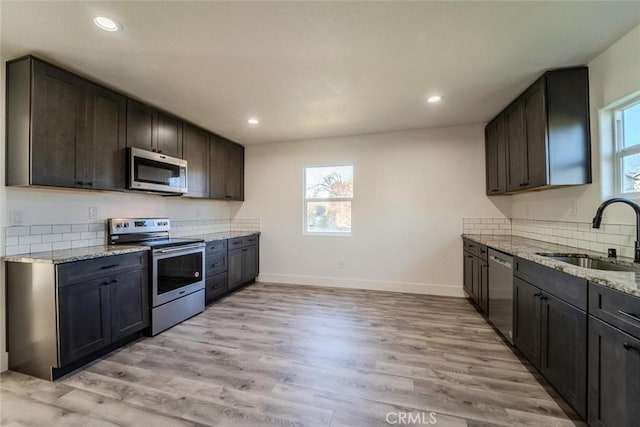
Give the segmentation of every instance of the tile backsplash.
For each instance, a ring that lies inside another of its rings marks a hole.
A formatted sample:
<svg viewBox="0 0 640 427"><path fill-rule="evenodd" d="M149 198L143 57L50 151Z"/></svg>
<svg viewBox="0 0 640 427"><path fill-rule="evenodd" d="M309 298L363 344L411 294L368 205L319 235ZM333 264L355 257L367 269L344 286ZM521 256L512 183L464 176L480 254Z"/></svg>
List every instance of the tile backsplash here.
<svg viewBox="0 0 640 427"><path fill-rule="evenodd" d="M620 256L633 258L634 254L635 230L635 225L617 224L603 224L600 229L593 229L590 222L549 221L541 220L519 219L469 218L463 218L463 234L486 234L501 235L508 234L558 244L604 253L610 248L615 248Z"/></svg>
<svg viewBox="0 0 640 427"><path fill-rule="evenodd" d="M106 221L97 223L36 225L24 226L11 226L5 228L5 255L11 255L87 247L106 244L107 238ZM222 232L237 231L247 232L260 231L260 218L234 218L232 219L198 220L176 220L171 222L171 236L180 237Z"/></svg>
<svg viewBox="0 0 640 427"><path fill-rule="evenodd" d="M511 220L507 218L463 218L463 233L466 234L500 235L504 235L511 234L512 230Z"/></svg>

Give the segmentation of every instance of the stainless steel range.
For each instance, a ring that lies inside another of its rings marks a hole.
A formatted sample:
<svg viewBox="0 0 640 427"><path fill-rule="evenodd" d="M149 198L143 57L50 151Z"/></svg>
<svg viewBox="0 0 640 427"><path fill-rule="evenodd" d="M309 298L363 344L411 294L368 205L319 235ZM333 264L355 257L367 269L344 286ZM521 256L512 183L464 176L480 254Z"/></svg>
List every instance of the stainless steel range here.
<svg viewBox="0 0 640 427"><path fill-rule="evenodd" d="M150 247L151 285L151 334L155 335L203 311L205 300L205 268L204 241L200 239L178 239L170 237L170 220L166 218L113 218L108 220L109 244L138 244Z"/></svg>

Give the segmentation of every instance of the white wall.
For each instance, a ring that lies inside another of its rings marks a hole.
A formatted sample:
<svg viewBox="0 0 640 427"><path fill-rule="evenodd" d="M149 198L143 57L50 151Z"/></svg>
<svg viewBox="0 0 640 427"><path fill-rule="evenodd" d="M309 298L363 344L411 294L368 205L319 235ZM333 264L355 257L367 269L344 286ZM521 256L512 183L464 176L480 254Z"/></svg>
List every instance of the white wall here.
<svg viewBox="0 0 640 427"><path fill-rule="evenodd" d="M593 163L593 184L569 188L544 191L512 196L512 213L514 218L575 221L590 221L600 203L605 199L612 196L613 174L609 164L612 144L611 139L611 123L606 115L601 116L599 111L620 100L640 92L640 30L638 26L595 58L589 63L592 159ZM605 213L604 223L634 224L635 218L629 207L620 205L609 207ZM570 206L573 202L577 204L577 214L572 216ZM601 164L602 159L606 160L603 168Z"/></svg>
<svg viewBox="0 0 640 427"><path fill-rule="evenodd" d="M484 165L484 126L472 126L345 137L298 142L275 143L248 146L246 152L246 201L239 211L240 216L261 218L261 281L388 289L462 296L461 245L462 217L503 217L502 212L485 196ZM354 163L353 233L351 237L308 236L302 234L303 182L303 166L332 163ZM344 269L337 268L339 261L344 261ZM505 212L508 216L508 199Z"/></svg>

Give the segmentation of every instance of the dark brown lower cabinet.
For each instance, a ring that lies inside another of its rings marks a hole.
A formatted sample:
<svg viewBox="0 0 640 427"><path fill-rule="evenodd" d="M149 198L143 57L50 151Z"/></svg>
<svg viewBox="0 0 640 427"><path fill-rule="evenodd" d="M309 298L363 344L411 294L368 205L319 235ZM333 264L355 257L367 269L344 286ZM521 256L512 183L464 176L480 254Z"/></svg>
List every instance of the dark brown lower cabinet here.
<svg viewBox="0 0 640 427"><path fill-rule="evenodd" d="M145 270L138 270L119 275L110 281L111 312L111 335L112 341L117 341L143 329L149 325L149 295L148 276Z"/></svg>
<svg viewBox="0 0 640 427"><path fill-rule="evenodd" d="M515 345L536 368L540 367L541 356L540 349L540 340L541 310L540 306L541 302L539 298L541 294L538 288L524 281L514 277L514 318L513 337Z"/></svg>
<svg viewBox="0 0 640 427"><path fill-rule="evenodd" d="M111 320L110 285L107 280L101 278L95 280L60 289L59 296L60 336L60 354L61 364L65 365L104 347L111 343Z"/></svg>
<svg viewBox="0 0 640 427"><path fill-rule="evenodd" d="M147 269L139 269L113 276L103 277L74 285L60 288L59 292L60 334L60 350L61 364L65 365L143 329L149 325L149 292Z"/></svg>
<svg viewBox="0 0 640 427"><path fill-rule="evenodd" d="M588 422L590 426L607 427L630 427L639 425L640 421L640 340L629 335L589 315L589 356L588 369L589 373L588 412Z"/></svg>
<svg viewBox="0 0 640 427"><path fill-rule="evenodd" d="M582 418L586 417L587 369L587 317L586 313L550 295L544 294L540 296L542 313L541 338L541 372L576 411Z"/></svg>
<svg viewBox="0 0 640 427"><path fill-rule="evenodd" d="M229 251L228 256L228 285L230 291L237 288L243 284L254 280L258 274L258 254L257 245L251 245L246 247Z"/></svg>
<svg viewBox="0 0 640 427"><path fill-rule="evenodd" d="M471 298L485 314L489 312L488 285L488 273L487 250L486 246L475 243L465 239L463 255L464 257L463 288Z"/></svg>
<svg viewBox="0 0 640 427"><path fill-rule="evenodd" d="M587 362L587 313L557 298L545 291L517 277L514 277L514 344L554 387L582 418L586 418Z"/></svg>

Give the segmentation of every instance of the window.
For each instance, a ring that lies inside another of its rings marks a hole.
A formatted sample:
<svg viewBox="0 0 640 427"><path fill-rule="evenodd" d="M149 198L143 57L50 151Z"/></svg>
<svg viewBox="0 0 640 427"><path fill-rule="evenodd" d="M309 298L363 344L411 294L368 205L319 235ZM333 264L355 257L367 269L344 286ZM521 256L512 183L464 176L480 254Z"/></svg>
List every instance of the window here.
<svg viewBox="0 0 640 427"><path fill-rule="evenodd" d="M614 133L616 152L616 157L617 193L629 197L640 198L640 99L638 98L614 110Z"/></svg>
<svg viewBox="0 0 640 427"><path fill-rule="evenodd" d="M304 175L304 232L310 234L340 234L347 235L351 234L352 224L353 176L353 165L336 165L334 166L306 167Z"/></svg>

